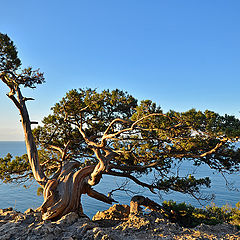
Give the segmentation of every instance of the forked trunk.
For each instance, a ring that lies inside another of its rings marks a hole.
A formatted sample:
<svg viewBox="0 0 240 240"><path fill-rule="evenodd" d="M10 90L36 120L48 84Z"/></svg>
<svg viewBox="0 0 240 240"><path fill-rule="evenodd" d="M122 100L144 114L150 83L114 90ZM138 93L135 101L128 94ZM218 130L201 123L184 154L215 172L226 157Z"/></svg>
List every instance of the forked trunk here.
<svg viewBox="0 0 240 240"><path fill-rule="evenodd" d="M50 219L55 220L70 212L76 212L80 215L83 215L83 211L81 203L81 195L86 193L90 196L104 202L111 204L114 200L104 195L93 190L90 186L97 184L101 177L101 171L96 172L95 168L98 170L100 166L87 166L77 171L73 170L79 165L75 163L67 164L56 178L52 179L48 179L45 175L40 165L39 161L37 148L34 139L31 128L31 124L25 102L25 101L18 86L16 89L12 89L8 95L8 97L12 100L19 110L21 116L21 120L24 132L27 151L29 161L34 177L36 180L44 190L44 202L39 209L42 213L42 219L46 220ZM14 97L15 93L17 93L17 99ZM89 184L90 181L93 184Z"/></svg>
<svg viewBox="0 0 240 240"><path fill-rule="evenodd" d="M88 194L89 196L109 204L111 204L114 200L92 189L88 182L89 177L94 170L96 166L87 166L81 169L74 173L73 171L75 163L74 163L61 173L57 179L49 180L46 185L44 189L44 202L39 209L42 213L42 220L56 220L66 214L70 212L75 212L79 214L79 216L84 215L81 203L81 194Z"/></svg>

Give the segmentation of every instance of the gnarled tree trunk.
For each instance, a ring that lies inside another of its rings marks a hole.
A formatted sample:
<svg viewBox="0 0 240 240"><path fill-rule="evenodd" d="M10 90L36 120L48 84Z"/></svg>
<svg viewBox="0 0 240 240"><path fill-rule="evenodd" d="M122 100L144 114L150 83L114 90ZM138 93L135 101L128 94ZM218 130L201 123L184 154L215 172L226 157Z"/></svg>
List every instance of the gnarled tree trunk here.
<svg viewBox="0 0 240 240"><path fill-rule="evenodd" d="M39 162L38 153L31 128L31 124L25 102L27 100L22 95L19 87L12 88L9 86L11 90L8 96L14 103L20 111L22 125L24 132L26 145L29 162L33 173L33 175L36 180L44 190L44 202L39 209L42 213L42 219L46 220L50 219L55 220L70 212L76 212L80 215L83 215L83 211L81 203L81 195L86 194L101 201L111 204L114 200L104 195L93 190L92 186L97 184L100 181L102 172L106 169L105 165L109 155L112 155L107 153L105 157L100 153L99 149L95 147L94 151L100 161L96 166L87 166L77 171L74 169L80 165L75 162L69 162L63 166L60 172L50 179L47 178L42 169ZM15 96L17 93L17 99Z"/></svg>

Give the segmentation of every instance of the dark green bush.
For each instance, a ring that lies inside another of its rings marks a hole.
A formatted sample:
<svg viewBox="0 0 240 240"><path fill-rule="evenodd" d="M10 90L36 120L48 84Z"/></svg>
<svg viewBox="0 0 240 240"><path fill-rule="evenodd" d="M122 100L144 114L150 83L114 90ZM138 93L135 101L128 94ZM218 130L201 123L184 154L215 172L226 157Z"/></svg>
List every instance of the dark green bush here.
<svg viewBox="0 0 240 240"><path fill-rule="evenodd" d="M187 227L194 227L202 223L209 225L215 225L220 223L227 222L235 225L240 226L240 202L238 202L234 208L228 205L225 205L221 207L217 207L214 203L204 208L196 208L189 204L183 203L178 204L173 201L164 201L162 205L165 210L165 214L168 219L173 222L177 222L180 226Z"/></svg>

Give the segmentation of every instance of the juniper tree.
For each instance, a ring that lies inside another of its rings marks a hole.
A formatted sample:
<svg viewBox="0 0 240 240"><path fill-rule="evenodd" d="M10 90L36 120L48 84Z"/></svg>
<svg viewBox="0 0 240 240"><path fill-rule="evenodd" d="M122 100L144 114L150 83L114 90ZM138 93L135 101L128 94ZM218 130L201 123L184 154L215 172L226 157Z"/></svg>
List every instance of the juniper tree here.
<svg viewBox="0 0 240 240"><path fill-rule="evenodd" d="M191 174L181 175L175 170L182 162L190 161L195 165L207 164L211 168L221 172L229 172L238 171L240 151L235 144L238 140L240 133L240 121L232 116L222 116L214 112L207 110L203 112L192 109L186 112L171 111L164 113L159 106L150 100L139 101L126 92L117 89L112 91L106 90L99 92L93 89L74 89L70 91L57 103L52 108L52 113L43 119L42 124L32 130L31 123L25 102L32 99L22 96L21 87L33 88L44 82L43 74L31 68L21 70L21 62L18 57L16 48L10 38L4 34L0 34L0 80L10 88L8 95L19 111L24 132L27 151L27 155L13 160L10 155L0 159L0 177L4 182L34 178L43 189L44 202L40 208L43 219L57 219L71 211L83 213L81 205L81 195L85 194L110 204L115 201L92 188L100 182L103 174L126 178L143 187L147 188L152 192L171 190L189 194L199 199L202 197L201 188L210 186L210 179L206 177L198 179ZM154 181L150 183L142 180L142 175L155 176Z"/></svg>

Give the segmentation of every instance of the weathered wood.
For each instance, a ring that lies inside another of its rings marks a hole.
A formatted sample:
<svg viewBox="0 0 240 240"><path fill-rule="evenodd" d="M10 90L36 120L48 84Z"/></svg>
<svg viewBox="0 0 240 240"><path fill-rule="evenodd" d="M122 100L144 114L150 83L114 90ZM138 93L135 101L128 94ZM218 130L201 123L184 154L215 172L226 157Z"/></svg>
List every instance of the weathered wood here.
<svg viewBox="0 0 240 240"><path fill-rule="evenodd" d="M47 181L47 179L41 167L39 162L37 149L32 132L31 127L31 123L27 109L27 108L19 87L17 85L14 90L10 91L11 92L7 95L14 103L18 109L20 113L22 126L24 131L27 153L29 161L34 177L36 180L40 185L40 186L44 187ZM16 92L17 96L17 100L14 95Z"/></svg>
<svg viewBox="0 0 240 240"><path fill-rule="evenodd" d="M166 212L165 211L159 204L148 198L143 196L137 195L133 197L132 198L130 204L130 214L135 214L139 213L140 210L140 206L144 206L152 210L162 212L162 211Z"/></svg>
<svg viewBox="0 0 240 240"><path fill-rule="evenodd" d="M85 167L75 172L74 169L79 167L79 163L75 162L66 162L59 170L52 179L47 179L43 171L39 162L38 153L31 128L32 121L31 123L25 102L32 99L24 98L22 95L19 86L11 90L8 96L14 103L20 112L22 126L24 132L28 158L34 177L36 180L44 190L43 195L44 201L40 209L42 213L42 219L47 220L51 219L53 220L61 218L64 215L70 212L76 212L82 215L83 211L81 203L81 194L88 194L89 196L110 204L115 201L92 189L90 185L95 185L100 181L102 173L106 168L107 163L109 162L111 153L107 153L105 157L96 147L95 152L99 161L98 165ZM67 146L62 153L62 161L66 160ZM17 99L15 96L16 93Z"/></svg>

